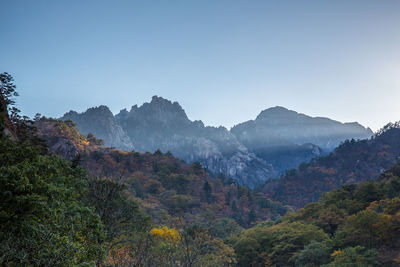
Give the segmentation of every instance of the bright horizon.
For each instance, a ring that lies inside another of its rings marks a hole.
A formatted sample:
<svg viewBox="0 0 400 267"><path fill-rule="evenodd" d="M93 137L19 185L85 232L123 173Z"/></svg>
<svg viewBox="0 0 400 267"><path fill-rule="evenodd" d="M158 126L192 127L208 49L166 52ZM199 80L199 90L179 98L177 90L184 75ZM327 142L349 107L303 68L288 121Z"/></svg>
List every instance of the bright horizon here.
<svg viewBox="0 0 400 267"><path fill-rule="evenodd" d="M400 120L400 30L400 1L394 1L212 1L83 1L12 1L4 0L0 22L3 27L0 48L3 53L0 63L0 72L9 72L14 78L19 93L18 106L24 114L32 117L36 112L49 117L59 117L70 110L81 112L93 106L107 105L114 114L125 108L149 102L154 94L179 103L191 120L202 120L206 125L231 127L236 124L253 119L265 108L280 106L314 117L325 117L343 122L357 122L376 131L387 123Z"/></svg>

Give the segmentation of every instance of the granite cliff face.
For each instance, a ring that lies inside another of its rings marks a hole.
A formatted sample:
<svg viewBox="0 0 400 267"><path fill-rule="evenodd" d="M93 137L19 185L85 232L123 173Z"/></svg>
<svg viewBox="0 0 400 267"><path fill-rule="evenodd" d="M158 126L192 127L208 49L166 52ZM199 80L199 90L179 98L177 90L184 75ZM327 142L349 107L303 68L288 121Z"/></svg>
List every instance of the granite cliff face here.
<svg viewBox="0 0 400 267"><path fill-rule="evenodd" d="M103 105L102 106L91 108L82 113L78 113L74 111L71 111L65 114L60 120L72 120L83 134L86 135L90 133L94 134L97 137L103 139L106 145L110 147L118 148L124 150L133 150L134 148L131 139L127 136L125 132L118 123L109 108Z"/></svg>
<svg viewBox="0 0 400 267"><path fill-rule="evenodd" d="M199 161L207 170L216 175L221 173L237 180L240 184L244 184L252 187L264 181L269 178L276 176L272 166L248 151L225 127L205 127L201 121L190 121L181 106L177 102L173 102L154 95L150 103L146 103L139 107L134 105L130 111L124 110L116 115L116 119L134 143L135 147L138 151L154 151L158 149L164 152L169 151L175 156L189 162Z"/></svg>
<svg viewBox="0 0 400 267"><path fill-rule="evenodd" d="M249 121L235 126L230 131L223 127L205 127L202 121L191 121L179 103L170 101L158 96L154 96L151 101L140 106L135 105L129 110L123 109L115 117L106 106L91 108L81 114L71 111L64 115L61 119L74 121L81 132L85 134L91 133L104 140L106 145L125 150L130 150L134 149L140 152L153 152L159 149L164 152L170 151L173 155L188 162L198 161L211 173L215 175L223 174L237 180L240 184L253 187L264 182L268 179L277 177L288 169L295 168L301 163L323 154L324 150L329 151L345 139L369 137L373 132L356 123L345 124L325 118L314 118L278 107L265 110L253 121Z"/></svg>

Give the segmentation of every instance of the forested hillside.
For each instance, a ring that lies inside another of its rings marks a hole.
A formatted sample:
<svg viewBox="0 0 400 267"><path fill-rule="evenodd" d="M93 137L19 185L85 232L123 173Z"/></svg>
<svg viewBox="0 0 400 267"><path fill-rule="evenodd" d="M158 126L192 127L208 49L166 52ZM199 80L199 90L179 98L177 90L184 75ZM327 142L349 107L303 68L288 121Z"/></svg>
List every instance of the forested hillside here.
<svg viewBox="0 0 400 267"><path fill-rule="evenodd" d="M377 182L371 181L355 185L346 185L340 188L324 194L318 202L312 203L294 213L289 213L277 222L267 221L241 233L238 237L232 238L228 241L235 249L239 266L336 266L400 266L400 164L397 164L381 175Z"/></svg>
<svg viewBox="0 0 400 267"><path fill-rule="evenodd" d="M188 223L195 222L210 225L221 221L233 223L235 227L247 227L259 221L269 218L275 218L285 213L286 208L265 198L262 193L255 194L247 188L240 186L233 180L213 177L205 171L199 163L187 164L176 158L170 153L163 153L159 150L154 153L125 152L117 149L101 147L102 142L90 134L86 137L79 133L72 121L65 121L42 118L34 123L39 128L39 136L46 140L52 152L73 160L78 160L84 167L88 169L91 176L113 180L128 185L127 193L141 205L153 218L155 222L167 224L174 224L177 220L181 219ZM229 218L234 220L222 219Z"/></svg>
<svg viewBox="0 0 400 267"><path fill-rule="evenodd" d="M281 178L269 181L259 189L272 199L298 208L302 207L308 203L317 200L323 192L327 192L342 185L362 182L377 178L381 173L395 163L400 156L400 123L389 124L371 138L357 141L351 140L346 141L338 147L333 152L326 156L317 158L308 163L301 164L298 169L289 170Z"/></svg>

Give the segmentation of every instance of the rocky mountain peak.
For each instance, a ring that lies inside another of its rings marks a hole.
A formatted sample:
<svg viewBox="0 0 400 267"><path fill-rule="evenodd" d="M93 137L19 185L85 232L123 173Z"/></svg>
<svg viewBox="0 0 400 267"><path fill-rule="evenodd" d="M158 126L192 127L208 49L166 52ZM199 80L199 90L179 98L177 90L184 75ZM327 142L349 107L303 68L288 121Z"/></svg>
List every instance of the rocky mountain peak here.
<svg viewBox="0 0 400 267"><path fill-rule="evenodd" d="M250 142L252 147L264 147L273 146L277 144L285 144L284 140L299 145L310 143L317 145L327 151L331 151L344 140L349 139L361 139L368 138L373 134L371 130L365 128L361 125L357 123L343 123L328 118L320 117L313 117L287 109L279 106L267 109L261 112L254 121L250 121L237 125L230 130L235 134L240 141L245 143Z"/></svg>
<svg viewBox="0 0 400 267"><path fill-rule="evenodd" d="M184 110L178 102L174 102L155 95L149 103L145 103L141 106L133 105L129 113L129 117L133 117L136 119L144 118L151 119L155 122L159 122L166 123L173 121L175 122L180 121L187 123L189 120ZM117 116L118 119L122 119L128 116L126 109L120 112Z"/></svg>
<svg viewBox="0 0 400 267"><path fill-rule="evenodd" d="M102 105L90 108L89 108L84 112L83 113L79 113L75 111L71 110L68 112L64 114L62 118L71 117L76 117L81 115L84 114L87 116L98 116L98 117L103 119L105 117L112 117L114 116L110 109L106 106L105 105Z"/></svg>
<svg viewBox="0 0 400 267"><path fill-rule="evenodd" d="M262 120L279 121L291 121L298 118L305 118L309 117L305 115L292 110L290 110L284 107L278 106L274 107L272 107L264 110L257 116L256 121Z"/></svg>
<svg viewBox="0 0 400 267"><path fill-rule="evenodd" d="M133 149L133 145L130 139L121 127L117 122L113 114L109 108L104 105L98 106L87 109L84 113L78 113L74 111L71 111L65 114L60 120L73 120L81 132L85 135L91 133L100 138L103 139L108 146L120 148L120 149L131 150Z"/></svg>
<svg viewBox="0 0 400 267"><path fill-rule="evenodd" d="M71 110L70 111L65 113L63 116L64 117L69 117L78 115L78 112Z"/></svg>
<svg viewBox="0 0 400 267"><path fill-rule="evenodd" d="M96 107L90 108L85 112L88 113L95 113L103 115L112 116L113 116L113 114L110 109L106 106L105 105L101 105Z"/></svg>

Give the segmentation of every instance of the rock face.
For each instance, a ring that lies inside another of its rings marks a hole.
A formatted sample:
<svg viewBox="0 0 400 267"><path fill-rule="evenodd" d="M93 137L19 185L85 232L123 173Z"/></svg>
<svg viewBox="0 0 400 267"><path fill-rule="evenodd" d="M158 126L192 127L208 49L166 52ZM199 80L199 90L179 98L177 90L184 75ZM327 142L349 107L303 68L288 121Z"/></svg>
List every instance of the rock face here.
<svg viewBox="0 0 400 267"><path fill-rule="evenodd" d="M224 127L205 127L201 121L190 121L181 106L177 102L173 102L154 95L150 103L146 103L139 107L134 105L130 111L123 110L115 117L130 138L134 140L134 144L137 150L142 152L147 151L154 151L158 149L164 152L169 151L177 157L189 162L199 161L208 171L216 175L222 174L236 179L239 183L253 187L276 175L271 165L251 153Z"/></svg>
<svg viewBox="0 0 400 267"><path fill-rule="evenodd" d="M60 119L74 121L81 132L86 135L91 132L96 136L104 140L106 145L126 150L134 149L140 152L153 152L159 149L164 152L170 151L173 155L188 162L198 161L210 172L215 175L223 174L237 180L240 184L253 187L264 182L268 179L277 177L288 169L297 167L300 163L321 155L323 150L330 151L342 141L349 138L367 138L373 133L356 123L345 124L325 118L314 118L280 107L264 110L254 121L250 121L237 125L229 131L223 127L205 127L202 121L190 121L182 107L176 102L172 102L161 97L154 96L150 103L145 103L139 107L135 105L129 111L125 109L115 116L111 112L106 106L91 108L80 114L71 110Z"/></svg>
<svg viewBox="0 0 400 267"><path fill-rule="evenodd" d="M115 147L124 150L133 150L134 148L130 138L126 134L125 132L117 122L114 116L108 107L102 105L98 107L90 108L86 111L82 113L78 113L74 111L71 111L65 114L60 120L72 120L77 126L80 131L85 135L92 133L97 137L104 140L105 144L111 147Z"/></svg>

